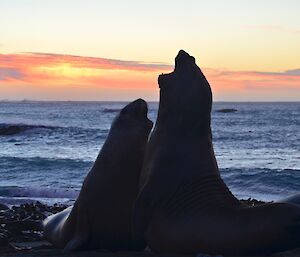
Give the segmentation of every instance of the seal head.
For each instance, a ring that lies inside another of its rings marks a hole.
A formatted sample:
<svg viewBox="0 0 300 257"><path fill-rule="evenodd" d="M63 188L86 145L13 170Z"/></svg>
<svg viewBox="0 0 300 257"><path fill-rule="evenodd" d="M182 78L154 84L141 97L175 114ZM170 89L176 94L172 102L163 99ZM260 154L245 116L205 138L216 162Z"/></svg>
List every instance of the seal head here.
<svg viewBox="0 0 300 257"><path fill-rule="evenodd" d="M174 131L174 126L180 126L181 129L195 130L204 129L208 130L210 123L210 115L212 103L212 93L208 82L198 66L195 64L195 58L181 49L175 59L175 67L174 71L168 74L163 74L158 77L158 82L160 89L160 102L157 122L165 125L169 127L172 126Z"/></svg>

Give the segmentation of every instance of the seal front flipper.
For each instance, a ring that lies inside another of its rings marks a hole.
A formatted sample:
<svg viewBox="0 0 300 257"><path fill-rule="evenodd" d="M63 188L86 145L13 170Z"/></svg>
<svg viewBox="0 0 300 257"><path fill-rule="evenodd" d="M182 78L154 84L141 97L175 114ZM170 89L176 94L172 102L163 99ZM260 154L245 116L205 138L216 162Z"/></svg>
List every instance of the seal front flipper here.
<svg viewBox="0 0 300 257"><path fill-rule="evenodd" d="M70 252L83 249L86 244L88 243L89 235L89 227L88 216L85 210L82 210L80 214L80 219L76 220L76 226L75 231L73 236L68 242L64 248L63 251L66 252Z"/></svg>
<svg viewBox="0 0 300 257"><path fill-rule="evenodd" d="M63 247L70 237L69 235L73 234L72 224L73 220L73 219L69 217L72 215L70 215L73 211L73 207L71 206L58 213L52 215L46 218L43 222L44 234L44 238L48 240L50 242L57 247ZM68 225L65 224L68 219ZM65 240L63 239L66 238Z"/></svg>

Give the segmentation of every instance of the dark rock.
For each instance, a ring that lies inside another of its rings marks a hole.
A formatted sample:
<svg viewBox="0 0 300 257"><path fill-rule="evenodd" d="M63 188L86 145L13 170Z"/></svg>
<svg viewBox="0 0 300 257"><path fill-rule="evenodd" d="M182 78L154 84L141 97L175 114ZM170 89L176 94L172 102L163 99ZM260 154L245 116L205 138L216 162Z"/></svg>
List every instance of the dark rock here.
<svg viewBox="0 0 300 257"><path fill-rule="evenodd" d="M28 130L35 129L55 129L56 127L40 125L35 125L17 124L0 124L0 136L8 136L18 134ZM19 145L18 143L15 145Z"/></svg>
<svg viewBox="0 0 300 257"><path fill-rule="evenodd" d="M250 198L246 199L241 199L240 202L249 206L254 206L252 207L262 205L264 204L267 204L267 202L262 201Z"/></svg>
<svg viewBox="0 0 300 257"><path fill-rule="evenodd" d="M237 109L229 108L226 108L222 109L216 110L216 112L224 113L228 113L237 112Z"/></svg>
<svg viewBox="0 0 300 257"><path fill-rule="evenodd" d="M9 242L8 241L8 234L6 233L1 233L0 231L0 247L7 246Z"/></svg>
<svg viewBox="0 0 300 257"><path fill-rule="evenodd" d="M42 240L43 236L43 232L42 221L48 216L54 214L63 210L69 206L61 204L55 204L51 206L38 202L34 203L30 203L22 204L19 206L13 206L9 208L3 205L3 210L0 210L0 252L8 252L14 250L19 250L18 247L13 245L12 242L15 243L26 242L26 244Z"/></svg>
<svg viewBox="0 0 300 257"><path fill-rule="evenodd" d="M6 225L5 227L7 230L16 232L18 231L20 232L26 230L42 230L42 226L41 221L37 221L29 219L25 219L27 220L14 221L6 223Z"/></svg>
<svg viewBox="0 0 300 257"><path fill-rule="evenodd" d="M17 134L24 131L25 130L27 130L23 127L22 127L14 125L8 125L10 126L0 127L0 135L12 135Z"/></svg>
<svg viewBox="0 0 300 257"><path fill-rule="evenodd" d="M4 204L0 203L0 210L7 210L10 208Z"/></svg>

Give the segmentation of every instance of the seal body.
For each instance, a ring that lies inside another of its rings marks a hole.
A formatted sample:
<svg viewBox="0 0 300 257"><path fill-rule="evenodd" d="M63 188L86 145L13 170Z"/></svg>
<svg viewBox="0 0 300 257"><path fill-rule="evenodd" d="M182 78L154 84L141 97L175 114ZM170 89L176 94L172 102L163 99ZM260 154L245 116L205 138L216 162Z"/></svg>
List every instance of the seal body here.
<svg viewBox="0 0 300 257"><path fill-rule="evenodd" d="M152 123L147 117L147 105L145 101L139 99L125 106L114 120L107 138L92 168L85 179L78 197L73 206L57 214L48 217L44 222L44 227L45 237L56 246L69 251L73 250L88 249L129 250L133 249L132 240L132 220L131 222L133 204L136 198L139 189L138 185L145 149L150 131L152 127Z"/></svg>
<svg viewBox="0 0 300 257"><path fill-rule="evenodd" d="M211 116L212 95L210 86L202 72L195 63L195 59L181 50L175 60L175 69L172 73L159 76L158 81L160 88L160 101L157 121L147 147L140 183L141 191L135 204L133 220L136 244L141 245L147 243L152 250L159 253L187 254L206 253L213 254L236 255L265 254L300 246L300 208L295 205L284 203L277 203L256 207L247 207L241 204L239 200L234 197L221 178L213 149L210 124Z"/></svg>

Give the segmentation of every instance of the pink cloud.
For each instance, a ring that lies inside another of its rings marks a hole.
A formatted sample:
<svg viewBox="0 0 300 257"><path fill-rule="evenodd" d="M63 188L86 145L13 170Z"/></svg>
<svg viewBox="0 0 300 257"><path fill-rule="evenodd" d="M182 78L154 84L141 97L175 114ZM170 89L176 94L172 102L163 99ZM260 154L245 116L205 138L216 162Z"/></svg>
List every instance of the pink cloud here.
<svg viewBox="0 0 300 257"><path fill-rule="evenodd" d="M27 53L23 54L0 54L0 92L9 91L14 85L24 85L23 90L28 86L32 92L34 87L41 92L46 91L54 95L58 88L66 90L71 87L75 87L82 93L86 91L95 92L106 90L130 90L131 94L134 90L141 92L141 90L147 90L153 92L158 91L157 82L158 74L170 72L173 70L173 66L168 64L158 63L151 63L102 58L96 57L86 57L69 55L34 53ZM300 69L296 69L279 72L240 71L212 68L203 68L203 71L210 83L216 95L244 95L262 92L279 95L283 92L287 93L292 92L300 92Z"/></svg>
<svg viewBox="0 0 300 257"><path fill-rule="evenodd" d="M12 68L0 67L0 82L1 80L6 81L12 79L17 79L17 80L22 78L23 76L22 72L18 69Z"/></svg>
<svg viewBox="0 0 300 257"><path fill-rule="evenodd" d="M97 69L102 69L115 70L113 69L136 71L154 71L170 69L172 66L167 64L161 63L150 63L135 61L129 61L123 60L102 58L96 57L88 57L82 56L68 55L45 53L24 53L22 54L0 54L0 66L13 67L18 67L43 66L45 65L50 66L54 66L67 63L73 66L78 68L87 67Z"/></svg>

